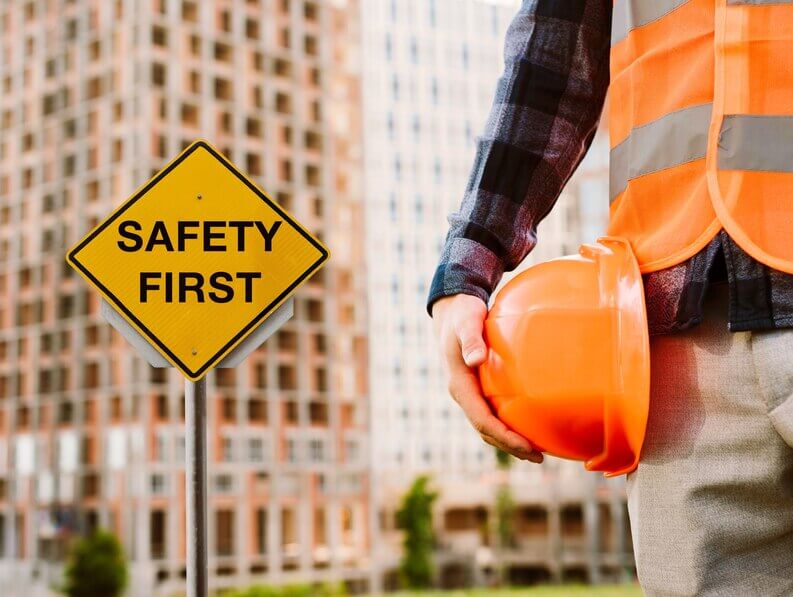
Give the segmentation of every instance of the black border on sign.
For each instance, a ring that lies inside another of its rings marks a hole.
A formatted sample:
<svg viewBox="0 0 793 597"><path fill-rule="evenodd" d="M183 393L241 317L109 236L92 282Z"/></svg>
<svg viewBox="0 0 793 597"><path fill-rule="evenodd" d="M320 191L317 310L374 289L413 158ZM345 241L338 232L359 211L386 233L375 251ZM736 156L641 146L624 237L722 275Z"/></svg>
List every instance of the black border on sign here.
<svg viewBox="0 0 793 597"><path fill-rule="evenodd" d="M87 278L101 290L132 322L176 364L192 378L199 379L228 351L264 319L305 280L319 268L329 257L329 251L307 232L289 215L260 189L249 180L230 162L205 141L199 139L190 146L170 164L162 170L100 225L96 228L68 253L68 260ZM140 199L160 181L199 147L204 148L270 207L275 211L320 252L320 258L272 301L249 323L200 367L194 372L184 363L164 344L114 295L77 259L77 254L100 233Z"/></svg>

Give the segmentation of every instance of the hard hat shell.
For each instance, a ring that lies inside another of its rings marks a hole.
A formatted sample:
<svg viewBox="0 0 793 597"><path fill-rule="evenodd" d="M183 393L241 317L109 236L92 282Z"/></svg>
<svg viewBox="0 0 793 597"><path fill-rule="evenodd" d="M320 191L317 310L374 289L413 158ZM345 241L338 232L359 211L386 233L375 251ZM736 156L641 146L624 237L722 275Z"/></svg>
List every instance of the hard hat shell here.
<svg viewBox="0 0 793 597"><path fill-rule="evenodd" d="M585 469L615 476L633 471L638 464L648 417L650 372L649 340L642 281L636 259L627 240L619 237L601 237L596 244L581 245L578 255L555 259L532 266L508 282L496 296L484 325L485 340L489 347L487 360L479 369L481 387L499 418L509 427L527 438L537 449L559 457L585 461Z"/></svg>

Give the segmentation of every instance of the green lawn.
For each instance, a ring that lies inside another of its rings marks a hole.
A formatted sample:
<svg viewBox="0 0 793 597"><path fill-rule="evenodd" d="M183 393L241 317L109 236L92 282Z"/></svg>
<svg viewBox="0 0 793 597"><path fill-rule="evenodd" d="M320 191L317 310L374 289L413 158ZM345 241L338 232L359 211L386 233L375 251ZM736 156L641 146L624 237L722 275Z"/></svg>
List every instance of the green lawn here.
<svg viewBox="0 0 793 597"><path fill-rule="evenodd" d="M492 596L505 597L642 597L643 593L638 585L622 585L593 587L576 585L566 585L562 586L546 586L518 589L487 589L448 591L407 592L395 593L391 595L402 597L488 597Z"/></svg>

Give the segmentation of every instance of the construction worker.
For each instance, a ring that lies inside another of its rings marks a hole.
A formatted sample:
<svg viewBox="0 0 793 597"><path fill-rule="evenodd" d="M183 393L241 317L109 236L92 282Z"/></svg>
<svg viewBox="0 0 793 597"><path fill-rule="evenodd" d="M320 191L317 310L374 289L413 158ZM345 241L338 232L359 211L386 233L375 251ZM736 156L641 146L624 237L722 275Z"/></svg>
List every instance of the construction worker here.
<svg viewBox="0 0 793 597"><path fill-rule="evenodd" d="M448 374L450 392L485 441L527 461L543 461L530 442L498 421L483 398L475 369L487 356L482 334L487 302L504 271L514 269L534 246L538 222L548 213L593 140L608 89L611 157L609 234L628 239L642 270L651 341L650 418L638 468L627 476L628 505L639 579L647 595L793 595L793 74L793 1L769 0L524 0L505 38L506 65L460 210L450 216L450 228L428 300Z"/></svg>

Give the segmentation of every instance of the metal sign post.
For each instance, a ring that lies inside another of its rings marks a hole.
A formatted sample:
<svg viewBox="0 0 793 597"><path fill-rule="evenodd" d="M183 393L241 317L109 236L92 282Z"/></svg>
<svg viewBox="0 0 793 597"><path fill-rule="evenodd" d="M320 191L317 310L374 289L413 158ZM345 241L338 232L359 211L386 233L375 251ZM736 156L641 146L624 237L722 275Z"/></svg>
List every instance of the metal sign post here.
<svg viewBox="0 0 793 597"><path fill-rule="evenodd" d="M207 462L206 377L196 381L185 379L186 457L186 506L187 540L187 573L186 571L187 597L206 597L208 592L207 521Z"/></svg>

